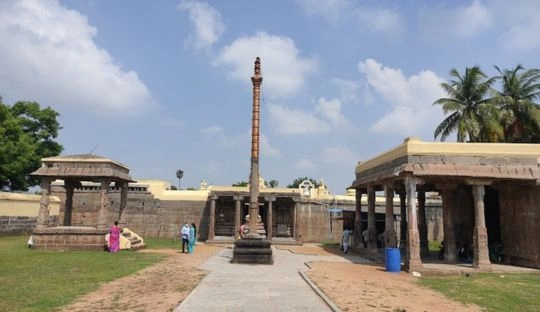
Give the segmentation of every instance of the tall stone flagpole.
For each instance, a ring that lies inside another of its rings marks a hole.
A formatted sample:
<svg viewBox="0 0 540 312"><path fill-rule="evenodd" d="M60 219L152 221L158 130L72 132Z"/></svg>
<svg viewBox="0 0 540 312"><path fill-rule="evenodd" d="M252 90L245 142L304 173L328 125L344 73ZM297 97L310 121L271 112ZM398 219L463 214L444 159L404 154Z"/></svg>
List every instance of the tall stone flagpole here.
<svg viewBox="0 0 540 312"><path fill-rule="evenodd" d="M260 95L260 90L263 79L261 73L261 62L258 56L255 61L254 74L251 78L253 86L252 134L251 147L251 161L249 191L250 198L249 209L249 233L240 239L236 240L234 244L232 263L261 264L273 264L273 258L271 246L271 242L264 236L258 234L259 198L259 149Z"/></svg>
<svg viewBox="0 0 540 312"><path fill-rule="evenodd" d="M258 200L259 196L259 154L260 106L260 90L263 79L261 73L261 64L260 59L258 56L255 61L254 70L254 74L251 78L253 86L253 99L252 122L251 155L250 180L249 187L250 200L249 213L250 217L249 228L249 233L251 237L257 235L259 208L259 204Z"/></svg>

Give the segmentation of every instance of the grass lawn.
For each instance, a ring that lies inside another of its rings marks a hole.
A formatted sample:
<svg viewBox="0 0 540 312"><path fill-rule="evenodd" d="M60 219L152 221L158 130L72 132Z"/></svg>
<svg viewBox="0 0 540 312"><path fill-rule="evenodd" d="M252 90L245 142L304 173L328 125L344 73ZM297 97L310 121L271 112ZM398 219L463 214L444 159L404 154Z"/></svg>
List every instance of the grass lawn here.
<svg viewBox="0 0 540 312"><path fill-rule="evenodd" d="M523 311L539 311L540 303L540 274L519 274L479 273L466 277L465 275L441 277L421 277L420 283L444 294L448 297L461 302L468 303L474 303L490 311Z"/></svg>
<svg viewBox="0 0 540 312"><path fill-rule="evenodd" d="M164 256L159 254L141 253L130 251L124 251L114 254L96 251L45 251L29 249L26 244L28 236L14 236L12 237L0 237L0 311L48 311L72 302L75 298L98 288L100 284L128 275L161 260Z"/></svg>

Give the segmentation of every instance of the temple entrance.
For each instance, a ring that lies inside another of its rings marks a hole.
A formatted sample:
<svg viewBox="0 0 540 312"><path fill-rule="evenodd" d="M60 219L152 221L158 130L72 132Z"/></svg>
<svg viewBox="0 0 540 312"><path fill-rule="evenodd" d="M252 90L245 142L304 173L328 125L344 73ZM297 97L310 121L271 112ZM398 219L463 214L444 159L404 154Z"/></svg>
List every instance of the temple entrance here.
<svg viewBox="0 0 540 312"><path fill-rule="evenodd" d="M235 225L234 221L235 215L235 204L232 197L221 196L216 204L215 229L215 236L235 236Z"/></svg>
<svg viewBox="0 0 540 312"><path fill-rule="evenodd" d="M294 210L294 203L290 203L286 200L279 200L274 204L273 221L273 237L282 237L287 238L294 237L294 218L293 214Z"/></svg>

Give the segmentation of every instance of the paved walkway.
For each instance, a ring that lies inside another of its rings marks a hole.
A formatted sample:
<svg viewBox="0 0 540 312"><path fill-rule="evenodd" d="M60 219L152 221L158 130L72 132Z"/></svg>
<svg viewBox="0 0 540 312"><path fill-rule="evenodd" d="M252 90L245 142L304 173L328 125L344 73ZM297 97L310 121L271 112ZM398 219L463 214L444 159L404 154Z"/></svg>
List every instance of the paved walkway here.
<svg viewBox="0 0 540 312"><path fill-rule="evenodd" d="M208 270L209 274L205 277L188 297L176 308L174 312L189 311L299 311L332 311L329 307L302 278L298 271L308 269L304 262L313 261L327 261L346 262L351 260L337 256L323 256L294 254L287 250L277 249L273 247L274 265L257 265L235 264L228 263L232 257L232 248L226 248L221 250L201 266L201 269ZM360 259L354 259L356 263Z"/></svg>

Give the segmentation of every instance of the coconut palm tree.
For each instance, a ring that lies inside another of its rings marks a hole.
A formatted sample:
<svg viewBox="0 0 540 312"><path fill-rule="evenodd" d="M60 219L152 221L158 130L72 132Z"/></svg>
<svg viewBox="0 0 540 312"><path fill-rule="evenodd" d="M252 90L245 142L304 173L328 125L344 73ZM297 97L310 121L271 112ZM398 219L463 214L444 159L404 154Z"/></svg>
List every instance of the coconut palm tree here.
<svg viewBox="0 0 540 312"><path fill-rule="evenodd" d="M449 97L437 99L432 105L441 105L445 115L450 113L435 130L434 135L436 140L439 136L442 142L453 132L457 132L457 141L462 142L496 142L501 140L503 135L502 127L498 122L498 113L494 106L490 103L491 98L489 97L493 92L491 86L496 78L489 78L482 72L478 66L470 67L466 68L463 76L455 69L450 70L450 76L455 78L446 83L441 83L441 86Z"/></svg>
<svg viewBox="0 0 540 312"><path fill-rule="evenodd" d="M540 114L540 106L533 101L540 100L540 70L536 69L525 70L521 65L517 65L515 68L502 70L495 66L496 70L501 74L495 78L502 81L502 91L498 93L494 100L501 112L500 121L504 128L504 137L506 142L540 143L540 120L538 117Z"/></svg>

